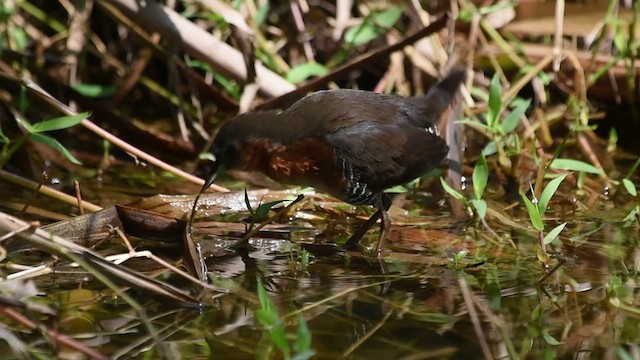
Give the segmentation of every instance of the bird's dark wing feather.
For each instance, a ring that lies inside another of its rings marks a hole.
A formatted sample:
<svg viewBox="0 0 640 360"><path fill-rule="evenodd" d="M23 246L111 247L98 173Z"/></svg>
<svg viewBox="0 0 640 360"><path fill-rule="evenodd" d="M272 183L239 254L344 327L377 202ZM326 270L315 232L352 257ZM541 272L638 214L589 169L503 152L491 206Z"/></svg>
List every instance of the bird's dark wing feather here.
<svg viewBox="0 0 640 360"><path fill-rule="evenodd" d="M330 132L325 137L330 144L338 149L338 154L343 157L352 168L356 178L367 179L368 186L375 191L382 191L387 187L408 182L423 174L441 162L446 155L448 149L443 139L422 129L407 123L393 124L384 124L368 121L362 121L336 131Z"/></svg>

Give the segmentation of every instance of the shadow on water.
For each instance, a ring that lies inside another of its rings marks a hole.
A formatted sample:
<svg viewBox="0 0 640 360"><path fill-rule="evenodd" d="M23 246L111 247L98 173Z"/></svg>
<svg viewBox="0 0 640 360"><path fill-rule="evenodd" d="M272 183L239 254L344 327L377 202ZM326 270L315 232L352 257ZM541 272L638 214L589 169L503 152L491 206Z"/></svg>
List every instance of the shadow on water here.
<svg viewBox="0 0 640 360"><path fill-rule="evenodd" d="M545 269L538 257L538 234L531 229L523 212L507 214L519 226L511 228L496 220L490 223L498 238L492 238L481 223L451 224L446 214L414 216L411 223L394 213L397 224L391 230L386 254L381 260L355 252L336 252L332 246L307 247L310 252L303 251L297 239L325 242L332 236L348 234L352 225L323 212L314 220L297 212L305 226L290 225L292 241L283 239L282 228L276 226L265 232L269 237L251 239L251 249L208 257L208 277L214 285L226 291L204 299L202 309L187 309L158 301L134 290L129 291L143 305L163 344L162 353L170 358L282 358L271 337L273 329L261 323L255 313L262 306L256 292L263 283L293 354L299 353L294 346L301 336L298 330L303 318L310 335L310 348L318 359L350 358L447 359L512 358L635 358L640 352L636 342L640 337L640 304L638 280L640 265L640 243L635 202L617 199L591 211L575 211L568 216L564 210L548 209L545 221L549 228L570 219L560 237L548 246L549 262ZM125 358L160 355L160 351L135 310L129 304L82 271L61 263L54 273L34 279L37 289L48 294L40 300L58 309L57 328L112 357ZM145 259L131 259L125 264L186 290L191 287L184 280L148 264ZM36 263L49 260L48 255L31 251L11 253L13 263ZM154 245L154 255L177 262L181 255L176 245ZM215 235L200 241L224 247L230 239ZM376 242L377 232L372 230L364 240L365 246ZM237 236L245 227L238 221L229 230ZM122 246L105 243L101 248L114 250ZM311 216L319 212L316 203L312 202ZM8 351L5 342L0 342L0 351ZM316 229L323 229L318 240Z"/></svg>
<svg viewBox="0 0 640 360"><path fill-rule="evenodd" d="M259 239L253 242L257 250L219 258L210 264L210 274L215 284L229 289L229 294L215 299L201 311L172 309L149 303L154 324L160 329L169 353L204 358L242 359L259 357L268 347L263 339L268 330L256 321L255 311L259 306L256 296L257 279L261 279L286 329L289 340L293 341L300 315L304 318L312 336L312 348L317 359L334 359L338 358L463 359L483 358L486 351L495 358L572 358L583 353L593 358L604 358L637 351L638 325L637 269L640 257L638 228L591 219L581 219L579 223L567 225L573 230L551 251L553 272L546 275L535 255L535 236L501 229L512 234L519 250L487 243L469 251L466 256L456 259L427 251L406 256L393 253L380 261L354 253L312 257L307 266L301 266L299 250L285 241L263 240L268 244L288 251L272 251ZM96 307L95 329L114 333L102 335L104 352L129 357L141 350L151 341L131 311L104 302ZM441 258L435 265L410 259ZM455 236L464 237L474 232L470 227Z"/></svg>

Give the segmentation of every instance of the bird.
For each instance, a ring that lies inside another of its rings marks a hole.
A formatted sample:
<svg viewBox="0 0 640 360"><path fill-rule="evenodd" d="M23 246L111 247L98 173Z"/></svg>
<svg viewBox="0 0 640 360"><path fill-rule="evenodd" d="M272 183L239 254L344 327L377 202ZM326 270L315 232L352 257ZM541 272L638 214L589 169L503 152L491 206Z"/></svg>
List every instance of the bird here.
<svg viewBox="0 0 640 360"><path fill-rule="evenodd" d="M444 139L439 136L437 123L452 103L467 71L460 67L452 70L423 95L407 97L361 90L343 89L324 90L310 93L283 111L273 110L250 112L236 116L221 126L209 150L215 158L211 173L194 203L194 213L199 196L213 183L220 173L228 169L260 172L279 183L315 188L351 205L370 205L378 210L343 244L347 248L354 248L371 226L381 218L380 235L374 251L380 257L392 223L388 211L391 201L384 189L407 183L423 175L441 163L448 153L448 147Z"/></svg>

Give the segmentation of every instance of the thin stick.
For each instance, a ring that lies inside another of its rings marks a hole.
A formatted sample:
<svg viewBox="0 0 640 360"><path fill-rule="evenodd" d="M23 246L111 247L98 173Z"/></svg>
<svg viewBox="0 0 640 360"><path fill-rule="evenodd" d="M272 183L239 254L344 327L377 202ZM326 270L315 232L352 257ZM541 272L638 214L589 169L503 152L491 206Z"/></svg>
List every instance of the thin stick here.
<svg viewBox="0 0 640 360"><path fill-rule="evenodd" d="M71 205L77 205L77 200L75 197L59 191L45 185L41 185L32 181L0 169L0 179L8 181L28 189L37 189L40 193ZM84 209L91 212L95 212L103 209L99 206L83 200L81 202Z"/></svg>
<svg viewBox="0 0 640 360"><path fill-rule="evenodd" d="M170 172L193 183L201 186L204 184L204 180L168 164L153 156L129 144L123 140L108 132L87 119L83 119L81 125L125 151L133 156L140 158L161 169ZM0 73L0 77L19 83L35 93L52 106L67 115L76 116L77 113L51 95L32 80L21 77L16 77ZM213 184L210 186L219 192L228 192L226 188Z"/></svg>
<svg viewBox="0 0 640 360"><path fill-rule="evenodd" d="M84 215L84 208L82 202L82 196L80 188L80 184L79 181L75 180L74 183L74 189L76 194L77 204L79 211L79 215Z"/></svg>
<svg viewBox="0 0 640 360"><path fill-rule="evenodd" d="M556 0L555 17L555 27L554 42L553 53L554 57L553 66L553 71L558 72L560 68L561 60L562 62L563 35L565 4L565 0Z"/></svg>
<svg viewBox="0 0 640 360"><path fill-rule="evenodd" d="M75 340L68 335L62 334L51 328L41 329L45 335L49 336L57 342L60 345L68 347L86 355L87 356L93 359L109 359L109 357ZM14 310L0 305L0 313L22 325L30 330L36 330L40 326L22 314L17 312Z"/></svg>
<svg viewBox="0 0 640 360"><path fill-rule="evenodd" d="M449 17L444 15L435 20L428 26L406 37L402 40L398 42L366 53L344 64L339 66L330 73L326 75L312 80L300 86L295 90L277 98L272 99L256 107L258 110L271 109L287 106L293 103L309 91L313 91L323 87L330 82L343 77L353 71L362 68L363 65L368 64L377 59L385 57L394 52L401 50L406 46L412 44L417 41L436 32L444 27Z"/></svg>
<svg viewBox="0 0 640 360"><path fill-rule="evenodd" d="M494 359L490 349L481 327L479 318L474 306L469 289L468 284L463 276L459 276L458 280L460 287L469 315L471 321L473 325L474 330L481 346L482 351L485 359Z"/></svg>
<svg viewBox="0 0 640 360"><path fill-rule="evenodd" d="M269 224L273 222L273 220L281 215L290 209L294 205L303 199L305 195L301 194L289 204L277 212L272 216L262 222L253 228L246 234L245 234L241 240L229 247L234 249L247 243L249 239L259 232L262 228Z"/></svg>
<svg viewBox="0 0 640 360"><path fill-rule="evenodd" d="M343 358L346 358L361 345L367 340L385 324L389 318L393 313L393 311L388 311L382 319L371 329L363 336L361 337L354 343L345 350L342 355Z"/></svg>

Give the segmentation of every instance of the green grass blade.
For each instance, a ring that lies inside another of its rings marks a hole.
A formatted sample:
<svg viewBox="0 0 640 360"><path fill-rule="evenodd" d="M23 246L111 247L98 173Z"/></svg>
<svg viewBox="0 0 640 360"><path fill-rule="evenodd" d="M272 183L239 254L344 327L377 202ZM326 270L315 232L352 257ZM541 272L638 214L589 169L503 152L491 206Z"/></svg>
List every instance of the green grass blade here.
<svg viewBox="0 0 640 360"><path fill-rule="evenodd" d="M82 163L72 154L59 142L55 139L51 137L44 135L36 133L31 133L31 138L36 141L51 147L57 150L71 162L77 165L82 165Z"/></svg>
<svg viewBox="0 0 640 360"><path fill-rule="evenodd" d="M539 214L542 217L546 211L550 200L553 196L562 182L569 174L564 174L557 177L550 181L543 191L541 195L537 205Z"/></svg>
<svg viewBox="0 0 640 360"><path fill-rule="evenodd" d="M461 193L454 189L442 178L440 178L441 183L445 191L451 196L458 200L465 201L465 196Z"/></svg>
<svg viewBox="0 0 640 360"><path fill-rule="evenodd" d="M601 170L592 165L582 161L572 159L558 158L551 163L549 167L553 169L564 170L597 174L601 174Z"/></svg>
<svg viewBox="0 0 640 360"><path fill-rule="evenodd" d="M485 200L481 199L472 199L470 202L476 210L476 212L481 219L484 219L486 215L487 209L487 204Z"/></svg>
<svg viewBox="0 0 640 360"><path fill-rule="evenodd" d="M34 131L34 128L27 120L19 118L16 118L16 120L27 132L31 134L36 132L38 131Z"/></svg>
<svg viewBox="0 0 640 360"><path fill-rule="evenodd" d="M472 176L473 185L474 193L476 199L481 199L487 184L488 178L488 167L485 156L481 154L474 168Z"/></svg>
<svg viewBox="0 0 640 360"><path fill-rule="evenodd" d="M622 179L622 182L626 190L629 194L633 196L637 196L637 190L635 185L631 180L624 178L626 179Z"/></svg>
<svg viewBox="0 0 640 360"><path fill-rule="evenodd" d="M567 223L566 222L557 226L553 229L544 237L543 241L545 245L547 245L553 242L559 235L565 227Z"/></svg>
<svg viewBox="0 0 640 360"><path fill-rule="evenodd" d="M488 106L487 117L486 121L489 128L493 129L498 120L501 110L502 103L501 94L502 91L499 76L496 72L493 77L490 84Z"/></svg>
<svg viewBox="0 0 640 360"><path fill-rule="evenodd" d="M37 123L33 125L33 132L38 133L60 130L69 128L78 125L81 121L89 116L89 112L85 112L70 116L65 116L47 120Z"/></svg>
<svg viewBox="0 0 640 360"><path fill-rule="evenodd" d="M510 114L503 119L502 127L504 134L508 134L514 130L519 124L522 117L531 104L531 99L526 101L522 101L516 108L512 110Z"/></svg>
<svg viewBox="0 0 640 360"><path fill-rule="evenodd" d="M528 212L532 226L538 231L544 231L544 226L542 220L537 207L529 199L524 193L521 193L521 196L524 202Z"/></svg>

